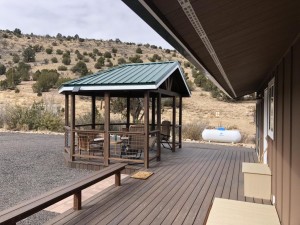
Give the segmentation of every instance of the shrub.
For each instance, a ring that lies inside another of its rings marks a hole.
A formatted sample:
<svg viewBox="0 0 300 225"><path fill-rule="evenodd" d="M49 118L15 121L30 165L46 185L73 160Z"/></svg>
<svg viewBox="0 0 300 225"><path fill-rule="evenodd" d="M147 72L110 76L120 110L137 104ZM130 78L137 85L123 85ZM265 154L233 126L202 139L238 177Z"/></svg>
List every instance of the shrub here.
<svg viewBox="0 0 300 225"><path fill-rule="evenodd" d="M20 75L17 70L16 68L10 68L6 73L7 88L12 90L15 89L16 85L20 84L21 83L21 79Z"/></svg>
<svg viewBox="0 0 300 225"><path fill-rule="evenodd" d="M0 75L2 75L6 73L6 67L2 64L0 62Z"/></svg>
<svg viewBox="0 0 300 225"><path fill-rule="evenodd" d="M52 48L48 48L45 50L47 54L52 54L53 50Z"/></svg>
<svg viewBox="0 0 300 225"><path fill-rule="evenodd" d="M79 60L83 60L84 56L78 52L77 55L77 59Z"/></svg>
<svg viewBox="0 0 300 225"><path fill-rule="evenodd" d="M58 61L59 60L55 57L51 58L51 60L52 63L57 63Z"/></svg>
<svg viewBox="0 0 300 225"><path fill-rule="evenodd" d="M93 48L93 52L96 56L97 55L99 54L99 50L95 48L94 50Z"/></svg>
<svg viewBox="0 0 300 225"><path fill-rule="evenodd" d="M20 91L20 89L16 87L15 90L14 88L15 93L19 93Z"/></svg>
<svg viewBox="0 0 300 225"><path fill-rule="evenodd" d="M157 49L157 47L158 46L154 45L149 46L153 49Z"/></svg>
<svg viewBox="0 0 300 225"><path fill-rule="evenodd" d="M64 78L60 77L57 81L55 85L54 84L54 88L59 88L62 84L71 80L72 80L72 79L68 77L66 78Z"/></svg>
<svg viewBox="0 0 300 225"><path fill-rule="evenodd" d="M23 52L23 61L26 62L35 62L35 53L34 49L30 46L26 48Z"/></svg>
<svg viewBox="0 0 300 225"><path fill-rule="evenodd" d="M44 64L48 64L49 62L49 60L48 59L44 59Z"/></svg>
<svg viewBox="0 0 300 225"><path fill-rule="evenodd" d="M80 61L73 67L72 67L71 71L75 73L81 74L80 75L80 76L84 76L88 74L88 70L86 64L84 62Z"/></svg>
<svg viewBox="0 0 300 225"><path fill-rule="evenodd" d="M89 58L84 57L83 60L85 62L89 62Z"/></svg>
<svg viewBox="0 0 300 225"><path fill-rule="evenodd" d="M166 49L165 52L169 54L171 52L170 49Z"/></svg>
<svg viewBox="0 0 300 225"><path fill-rule="evenodd" d="M37 70L32 76L33 81L37 81L41 73L40 70Z"/></svg>
<svg viewBox="0 0 300 225"><path fill-rule="evenodd" d="M125 59L121 57L122 58L118 58L118 64L126 64L126 60Z"/></svg>
<svg viewBox="0 0 300 225"><path fill-rule="evenodd" d="M53 42L52 45L53 46L57 46L58 45L57 42Z"/></svg>
<svg viewBox="0 0 300 225"><path fill-rule="evenodd" d="M105 58L101 56L100 58L99 56L99 60L98 58L97 63L99 63L100 66L104 66L105 60Z"/></svg>
<svg viewBox="0 0 300 225"><path fill-rule="evenodd" d="M8 88L8 84L6 79L4 80L0 80L0 90L2 91L7 89Z"/></svg>
<svg viewBox="0 0 300 225"><path fill-rule="evenodd" d="M199 140L201 139L201 135L204 129L208 126L208 122L203 120L198 119L198 120L191 123L189 123L183 124L182 129L182 136L184 139Z"/></svg>
<svg viewBox="0 0 300 225"><path fill-rule="evenodd" d="M132 63L143 63L143 61L141 60L139 55L136 55L132 57L129 57L129 61Z"/></svg>
<svg viewBox="0 0 300 225"><path fill-rule="evenodd" d="M31 68L31 66L30 65L23 62L19 62L17 69L16 67L18 75L21 79L21 80L25 81L29 81L30 80L30 76L29 72Z"/></svg>
<svg viewBox="0 0 300 225"><path fill-rule="evenodd" d="M190 91L194 91L195 90L195 86L193 82L191 80L187 80L186 82L188 87Z"/></svg>
<svg viewBox="0 0 300 225"><path fill-rule="evenodd" d="M137 55L138 54L142 54L143 53L141 48L139 46L136 50Z"/></svg>
<svg viewBox="0 0 300 225"><path fill-rule="evenodd" d="M12 32L17 36L20 37L21 35L22 34L20 29L18 28L14 28L16 29Z"/></svg>
<svg viewBox="0 0 300 225"><path fill-rule="evenodd" d="M51 70L43 69L41 72L41 73L38 78L36 83L32 85L33 92L36 93L43 92L47 92L55 85L58 80L59 76L59 73L55 70Z"/></svg>
<svg viewBox="0 0 300 225"><path fill-rule="evenodd" d="M95 63L94 67L97 69L101 69L102 68L102 64L98 62L96 63Z"/></svg>
<svg viewBox="0 0 300 225"><path fill-rule="evenodd" d="M69 69L65 66L61 65L62 66L58 66L58 71L65 71Z"/></svg>
<svg viewBox="0 0 300 225"><path fill-rule="evenodd" d="M112 48L112 53L117 53L117 49L116 48Z"/></svg>
<svg viewBox="0 0 300 225"><path fill-rule="evenodd" d="M20 60L20 59L19 55L15 54L13 54L13 61L14 63L18 63Z"/></svg>
<svg viewBox="0 0 300 225"><path fill-rule="evenodd" d="M106 51L104 54L104 58L112 58L112 57L111 53Z"/></svg>
<svg viewBox="0 0 300 225"><path fill-rule="evenodd" d="M71 58L69 57L63 57L62 62L62 63L66 65L70 65L71 63Z"/></svg>
<svg viewBox="0 0 300 225"><path fill-rule="evenodd" d="M61 116L58 112L54 112L51 108L41 101L42 102L34 102L30 107L18 106L19 105L13 106L6 106L4 118L4 123L7 125L8 129L18 130L22 129L31 130L43 130L58 131L62 131L63 125Z"/></svg>
<svg viewBox="0 0 300 225"><path fill-rule="evenodd" d="M154 54L151 59L150 57L149 60L149 61L154 62L157 60L161 60L161 58L158 54Z"/></svg>
<svg viewBox="0 0 300 225"><path fill-rule="evenodd" d="M43 46L41 45L37 45L39 44L35 45L34 44L33 48L35 52L41 52L43 50Z"/></svg>
<svg viewBox="0 0 300 225"><path fill-rule="evenodd" d="M190 62L186 61L184 63L184 67L187 68L191 66Z"/></svg>
<svg viewBox="0 0 300 225"><path fill-rule="evenodd" d="M57 49L56 52L56 54L61 55L63 54L63 51L59 49Z"/></svg>

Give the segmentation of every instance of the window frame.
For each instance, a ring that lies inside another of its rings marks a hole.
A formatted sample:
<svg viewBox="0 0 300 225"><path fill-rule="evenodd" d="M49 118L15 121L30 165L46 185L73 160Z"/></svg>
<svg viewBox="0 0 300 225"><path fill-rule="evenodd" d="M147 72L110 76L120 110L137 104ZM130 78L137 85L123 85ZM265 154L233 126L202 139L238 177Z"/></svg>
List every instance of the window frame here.
<svg viewBox="0 0 300 225"><path fill-rule="evenodd" d="M267 123L268 129L267 133L269 137L273 140L274 140L275 119L275 82L275 78L273 78L268 84L268 88L267 93L268 91L267 98Z"/></svg>

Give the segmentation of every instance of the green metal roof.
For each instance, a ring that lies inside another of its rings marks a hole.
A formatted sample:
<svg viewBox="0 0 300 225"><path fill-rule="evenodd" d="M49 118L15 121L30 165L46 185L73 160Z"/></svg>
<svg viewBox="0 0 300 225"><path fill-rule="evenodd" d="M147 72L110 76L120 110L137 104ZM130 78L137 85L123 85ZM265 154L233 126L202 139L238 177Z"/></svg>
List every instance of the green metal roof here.
<svg viewBox="0 0 300 225"><path fill-rule="evenodd" d="M60 93L67 91L73 91L74 88L81 91L88 91L121 90L151 90L156 89L169 77L176 73L177 75L177 82L184 84L185 90L179 91L188 94L184 94L190 96L190 92L185 81L183 73L180 67L180 64L176 61L170 61L168 62L142 63L132 64L126 64L103 71L64 83L59 90Z"/></svg>

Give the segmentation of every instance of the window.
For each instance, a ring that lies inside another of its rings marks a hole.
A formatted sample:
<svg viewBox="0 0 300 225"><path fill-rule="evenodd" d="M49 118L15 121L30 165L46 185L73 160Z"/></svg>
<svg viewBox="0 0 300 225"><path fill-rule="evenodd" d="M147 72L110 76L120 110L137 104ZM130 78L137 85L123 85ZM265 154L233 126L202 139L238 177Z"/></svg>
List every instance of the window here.
<svg viewBox="0 0 300 225"><path fill-rule="evenodd" d="M275 114L274 109L275 111L274 105L275 101L274 96L274 78L273 78L268 85L268 100L267 98L268 106L268 136L273 139L274 139L274 128Z"/></svg>

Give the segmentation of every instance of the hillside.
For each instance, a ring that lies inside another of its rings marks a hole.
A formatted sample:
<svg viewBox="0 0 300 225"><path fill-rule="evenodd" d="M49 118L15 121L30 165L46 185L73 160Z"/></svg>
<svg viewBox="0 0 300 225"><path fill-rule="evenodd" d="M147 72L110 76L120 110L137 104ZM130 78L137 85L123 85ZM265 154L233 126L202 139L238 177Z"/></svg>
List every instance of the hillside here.
<svg viewBox="0 0 300 225"><path fill-rule="evenodd" d="M0 63L6 67L6 71L10 68L18 65L14 62L13 57L17 54L22 61L22 54L28 46L39 46L41 50L35 53L35 62L28 62L31 66L30 74L34 74L37 70L48 69L58 69L58 67L63 65L67 67L67 71L58 71L61 77L76 78L80 75L71 71L78 61L78 54L74 53L79 51L90 72L95 72L99 70L95 68L95 64L100 57L106 52L111 53L112 58L106 58L101 70L105 69L118 64L121 57L128 63L132 57L138 55L143 62L148 62L157 55L161 58L156 61L166 61L175 60L180 62L185 72L191 81L193 80L191 69L185 58L176 51L163 49L153 45L141 45L133 43L124 43L117 39L108 41L98 40L66 38L59 36L59 38L30 35L17 35L0 30ZM255 133L254 120L254 112L255 106L254 102L249 101L245 102L230 103L219 101L211 97L210 93L204 91L197 86L192 93L192 98L184 99L183 122L187 124L203 123L210 126L222 126L240 129L244 137L244 142L252 142ZM64 100L63 96L58 94L57 89L52 89L48 92L43 92L41 97L32 91L32 85L37 81L33 81L31 75L31 80L27 81L23 81L17 85L18 93L14 90L6 90L0 91L0 113L4 110L7 105L25 105L29 106L35 101L39 101L43 99L54 107L60 108L64 108ZM78 112L83 113L88 112L90 102L82 99L77 106ZM62 64L63 54L57 54L58 50L64 52L69 51L71 61L70 65L66 65ZM171 119L171 114L169 109L165 107L162 118ZM51 62L53 57L57 58L57 63ZM142 50L141 54L136 53L138 47ZM47 53L46 49L52 49L51 55ZM4 80L6 75L1 75L0 80Z"/></svg>

